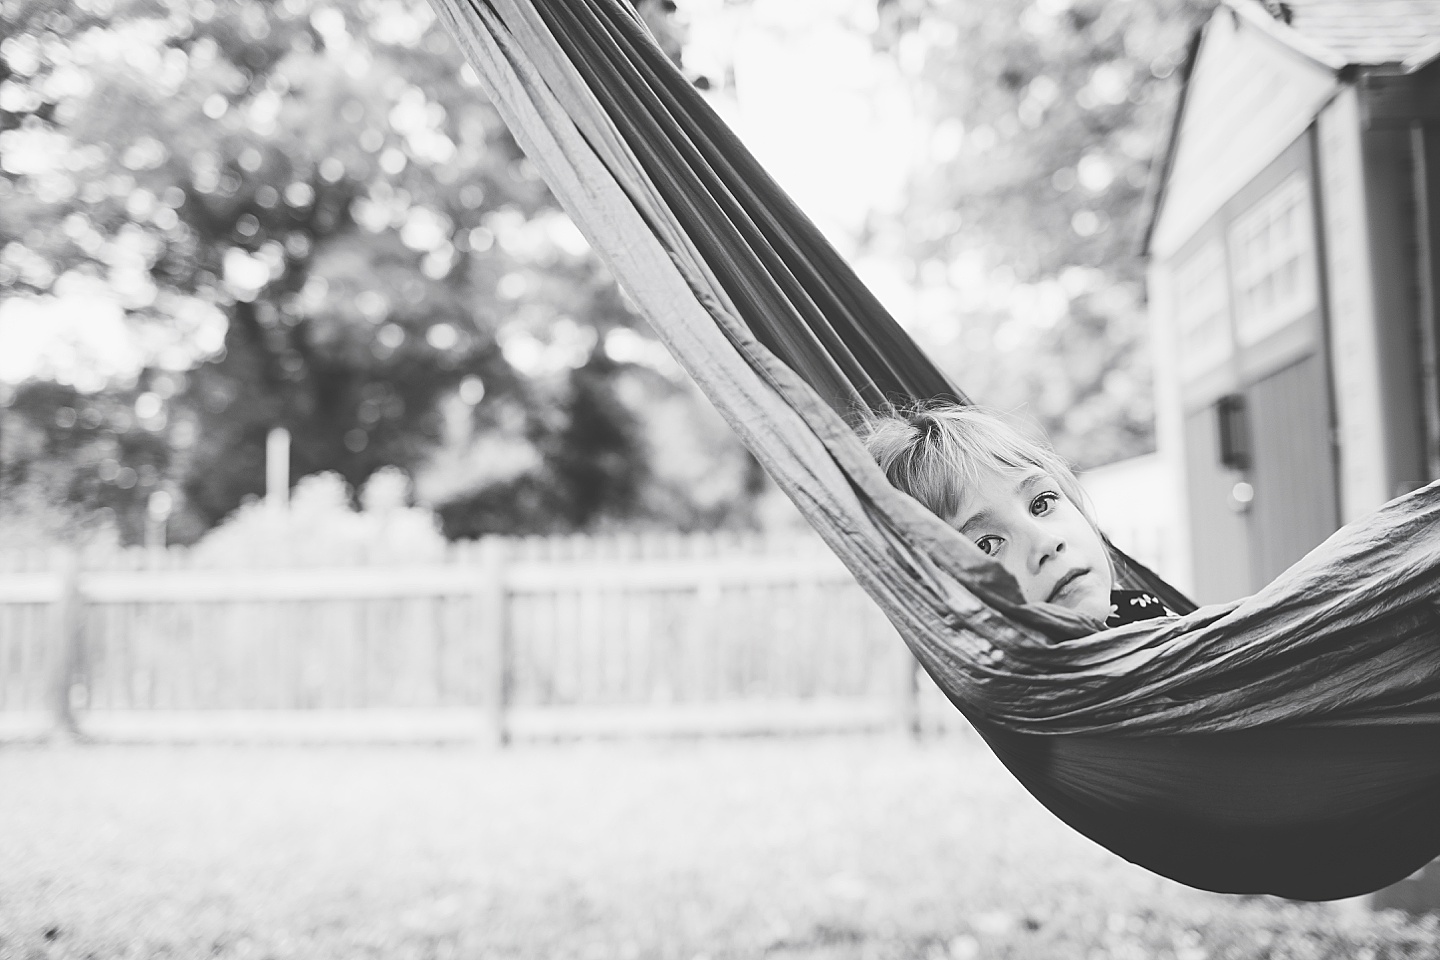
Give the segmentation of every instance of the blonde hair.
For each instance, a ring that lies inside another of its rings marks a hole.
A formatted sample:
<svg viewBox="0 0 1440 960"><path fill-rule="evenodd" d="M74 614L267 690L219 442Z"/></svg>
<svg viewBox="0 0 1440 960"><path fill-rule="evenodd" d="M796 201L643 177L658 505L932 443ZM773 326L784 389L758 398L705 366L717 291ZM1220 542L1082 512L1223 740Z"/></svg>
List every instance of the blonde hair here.
<svg viewBox="0 0 1440 960"><path fill-rule="evenodd" d="M977 483L982 471L992 473L1039 469L1052 477L1065 495L1099 534L1087 497L1070 467L1045 441L1027 437L995 413L972 406L931 403L900 409L893 414L868 414L858 426L862 441L891 483L949 522L964 506L967 492Z"/></svg>

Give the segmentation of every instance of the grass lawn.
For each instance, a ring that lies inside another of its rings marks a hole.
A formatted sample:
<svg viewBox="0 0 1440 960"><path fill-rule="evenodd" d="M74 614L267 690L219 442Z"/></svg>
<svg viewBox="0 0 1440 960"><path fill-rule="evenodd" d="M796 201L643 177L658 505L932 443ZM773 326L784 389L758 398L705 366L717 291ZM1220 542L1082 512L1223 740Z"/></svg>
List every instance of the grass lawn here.
<svg viewBox="0 0 1440 960"><path fill-rule="evenodd" d="M464 747L11 747L0 751L0 957L304 958L578 958L1057 958L1062 960L1440 957L1440 925L1342 906L1216 896L1188 890L1129 865L1068 830L1028 797L977 741L959 736L923 744L879 737L529 745L503 752Z"/></svg>

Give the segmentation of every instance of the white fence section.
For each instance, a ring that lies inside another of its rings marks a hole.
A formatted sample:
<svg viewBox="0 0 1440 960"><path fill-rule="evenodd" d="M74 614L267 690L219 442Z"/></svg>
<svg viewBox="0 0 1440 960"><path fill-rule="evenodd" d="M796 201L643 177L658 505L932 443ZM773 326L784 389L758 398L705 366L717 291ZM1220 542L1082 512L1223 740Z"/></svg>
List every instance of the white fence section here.
<svg viewBox="0 0 1440 960"><path fill-rule="evenodd" d="M500 737L556 727L555 716L608 716L617 731L644 725L635 711L669 704L712 719L697 726L744 729L742 705L774 707L760 728L835 725L816 717L849 718L842 726L918 724L913 662L887 621L834 557L812 536L617 535L597 537L490 539L456 546L424 563L356 562L351 564L218 567L182 549L70 557L59 552L0 555L0 716L40 713L123 726L140 713L215 717L267 713L399 715L428 710L485 722Z"/></svg>

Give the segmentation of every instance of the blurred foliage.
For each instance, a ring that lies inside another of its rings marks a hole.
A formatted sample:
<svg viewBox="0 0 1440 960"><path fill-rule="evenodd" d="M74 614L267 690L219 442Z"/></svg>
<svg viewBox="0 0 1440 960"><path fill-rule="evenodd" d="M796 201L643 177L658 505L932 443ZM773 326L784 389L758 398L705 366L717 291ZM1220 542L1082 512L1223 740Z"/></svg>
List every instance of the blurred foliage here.
<svg viewBox="0 0 1440 960"><path fill-rule="evenodd" d="M0 393L0 498L66 504L111 517L127 540L139 539L151 494L172 494L171 539L190 542L264 488L264 436L276 425L293 433L292 477L332 470L356 491L375 470L394 465L412 474L449 534L574 530L634 521L692 528L751 522L761 474L656 346L516 146L423 1L373 0L338 6L307 0L3 0L0 24L0 300L109 298L147 354L139 375L101 383L35 381ZM1148 171L1161 143L1185 38L1210 0L1003 0L981 5L936 0L880 0L873 41L903 68L930 132L902 215L873 222L868 249L913 264L920 338L979 400L1035 415L1069 458L1089 466L1147 450L1153 442L1138 249ZM642 0L640 9L676 60L686 41L668 0Z"/></svg>
<svg viewBox="0 0 1440 960"><path fill-rule="evenodd" d="M1149 210L1147 191L1164 148L1180 68L1191 33L1214 0L993 0L984 4L946 0L880 0L876 45L892 53L910 82L929 134L914 165L909 201L895 222L877 223L870 244L910 260L926 342L968 391L983 403L1030 414L1048 430L1062 453L1086 467L1153 449L1151 379L1144 314L1142 241Z"/></svg>
<svg viewBox="0 0 1440 960"><path fill-rule="evenodd" d="M759 497L769 489L764 472L752 457L735 455L735 436L695 388L677 391L663 375L638 364L620 370L606 354L597 352L570 376L569 389L555 413L559 427L547 433L538 430L528 439L539 460L534 467L449 500L438 508L442 529L450 539L474 537L482 532L514 534L558 533L579 528L583 518L602 518L588 525L593 529L637 522L690 531L753 525L765 509ZM639 418L628 411L638 407L645 409Z"/></svg>
<svg viewBox="0 0 1440 960"><path fill-rule="evenodd" d="M88 526L116 528L124 539L134 542L144 539L145 495L157 489L174 464L173 450L164 435L135 415L135 400L150 387L168 390L165 374L151 374L142 384L86 395L71 385L47 381L31 381L4 395L8 409L3 421L5 457L0 511L29 516L32 522L46 518L57 538L85 533Z"/></svg>
<svg viewBox="0 0 1440 960"><path fill-rule="evenodd" d="M571 374L570 389L555 411L555 426L532 424L530 440L540 455L541 467L489 486L440 508L443 528L449 537L472 537L481 532L528 533L559 532L583 526L607 505L618 517L637 516L643 512L639 499L647 473L646 450L634 417L612 389L614 364L599 350ZM520 524L520 518L539 520Z"/></svg>
<svg viewBox="0 0 1440 960"><path fill-rule="evenodd" d="M687 393L676 377L645 377L648 392L624 402L615 393L617 375L634 364L605 356L608 332L637 327L637 318L524 158L424 1L378 0L335 6L310 1L6 0L0 9L0 298L49 298L96 292L119 303L136 339L157 344L136 383L26 384L12 394L0 431L0 471L5 491L39 483L57 500L115 511L128 538L138 536L149 494L165 489L178 503L171 539L192 540L263 488L265 435L277 425L293 433L291 477L333 470L355 489L387 464L421 472L446 438L445 407L460 398L466 423L448 439L463 445L495 434L532 446L524 473L472 484L451 476L446 514L460 531L579 529L616 517L672 522L642 502L650 448L641 440L648 406ZM736 486L724 517L744 519L746 488ZM664 28L667 4L644 0L646 18ZM720 462L747 459L732 440L714 453Z"/></svg>
<svg viewBox="0 0 1440 960"><path fill-rule="evenodd" d="M361 562L399 564L445 562L446 543L433 512L423 507L407 505L409 480L397 468L385 468L372 475L358 494L333 472L318 473L301 478L292 490L288 509L278 510L264 502L246 503L209 532L187 555L199 566L232 569L274 565L280 557L287 566L323 566Z"/></svg>

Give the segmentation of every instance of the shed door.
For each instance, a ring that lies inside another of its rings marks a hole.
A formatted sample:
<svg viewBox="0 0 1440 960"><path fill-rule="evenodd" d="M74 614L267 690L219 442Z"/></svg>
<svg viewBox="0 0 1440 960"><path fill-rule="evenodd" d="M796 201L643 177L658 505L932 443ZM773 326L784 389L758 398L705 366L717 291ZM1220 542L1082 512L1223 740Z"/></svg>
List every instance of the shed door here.
<svg viewBox="0 0 1440 960"><path fill-rule="evenodd" d="M1339 525L1338 496L1330 432L1329 404L1322 358L1313 353L1253 383L1245 392L1252 440L1250 480L1255 492L1248 516L1252 583L1250 591L1259 589L1329 536Z"/></svg>
<svg viewBox="0 0 1440 960"><path fill-rule="evenodd" d="M1218 422L1215 405L1210 404L1188 413L1185 420L1186 458L1193 559L1195 600L1202 604L1220 602L1244 596L1251 592L1250 549L1246 517L1234 509L1230 491L1242 478L1241 474L1222 465Z"/></svg>

